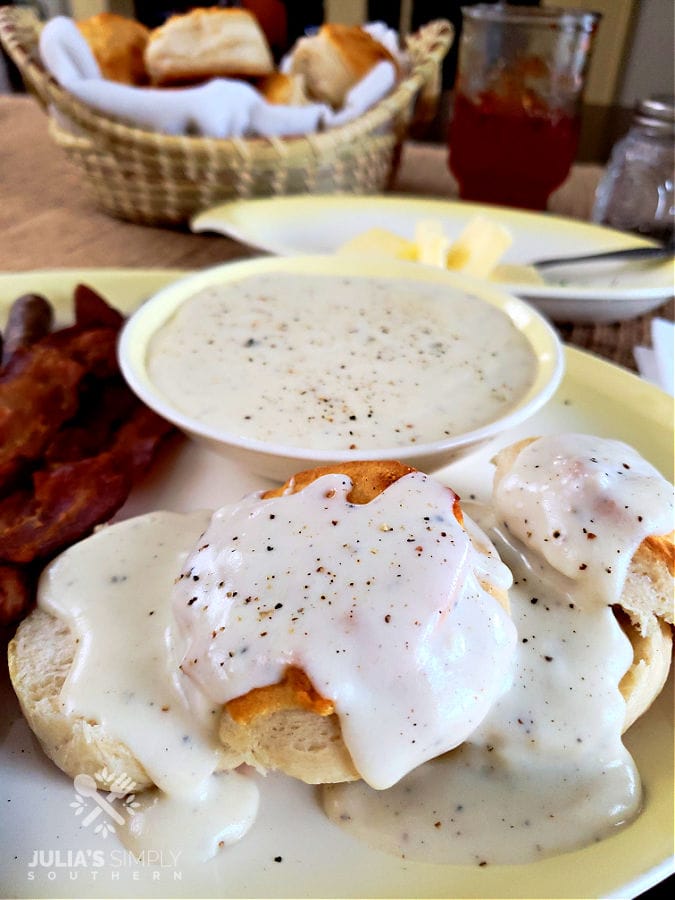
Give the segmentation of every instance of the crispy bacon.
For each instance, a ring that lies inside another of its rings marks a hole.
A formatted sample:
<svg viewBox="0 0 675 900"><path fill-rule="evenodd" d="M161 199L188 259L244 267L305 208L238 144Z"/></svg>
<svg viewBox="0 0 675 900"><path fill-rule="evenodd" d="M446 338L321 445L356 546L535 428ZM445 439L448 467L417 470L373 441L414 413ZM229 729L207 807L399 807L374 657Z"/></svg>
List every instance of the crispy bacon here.
<svg viewBox="0 0 675 900"><path fill-rule="evenodd" d="M121 313L109 305L101 295L90 287L84 284L78 284L74 291L75 322L80 328L87 329L106 327L118 331L122 326L124 319Z"/></svg>
<svg viewBox="0 0 675 900"><path fill-rule="evenodd" d="M7 565L0 565L0 627L12 624L28 611L33 601L34 587L34 579L32 571L26 567Z"/></svg>
<svg viewBox="0 0 675 900"><path fill-rule="evenodd" d="M50 557L75 541L91 532L95 525L110 518L125 501L132 484L132 478L128 468L120 468L118 455L110 450L95 457L63 464L50 471L37 471L33 477L33 491L16 492L0 503L0 557L4 562L29 563L38 558Z"/></svg>
<svg viewBox="0 0 675 900"><path fill-rule="evenodd" d="M80 391L80 405L76 415L60 429L45 451L44 458L49 465L76 460L96 455L111 446L115 433L131 416L140 403L136 396L120 378L101 380L93 380L83 385Z"/></svg>
<svg viewBox="0 0 675 900"><path fill-rule="evenodd" d="M86 371L79 363L63 355L56 349L37 344L30 348L17 350L0 376L0 495L28 463L38 460L63 423L75 414L78 407L78 387Z"/></svg>
<svg viewBox="0 0 675 900"><path fill-rule="evenodd" d="M99 524L108 520L124 504L133 485L151 463L161 441L176 429L142 404L122 379L116 358L116 342L124 318L91 288L79 284L74 292L75 324L40 337L39 328L18 341L0 375L0 624L16 620L28 610L34 596L37 571L57 553L88 534Z"/></svg>
<svg viewBox="0 0 675 900"><path fill-rule="evenodd" d="M55 348L65 357L79 363L90 374L98 378L110 377L119 373L119 369L116 352L118 331L107 327L96 328L83 330L77 324L51 334L41 340L37 346L44 346Z"/></svg>
<svg viewBox="0 0 675 900"><path fill-rule="evenodd" d="M121 427L116 436L113 452L117 454L118 458L125 456L129 461L134 478L140 477L146 470L154 458L158 446L167 436L175 431L174 427L151 410L140 403L137 408L126 423Z"/></svg>
<svg viewBox="0 0 675 900"><path fill-rule="evenodd" d="M109 519L125 502L136 478L147 469L161 440L172 430L172 426L144 406L139 405L130 419L118 432L111 448L95 456L61 464L33 473L33 491L17 491L0 502L0 560L12 563L26 563L51 556L92 531L96 525Z"/></svg>

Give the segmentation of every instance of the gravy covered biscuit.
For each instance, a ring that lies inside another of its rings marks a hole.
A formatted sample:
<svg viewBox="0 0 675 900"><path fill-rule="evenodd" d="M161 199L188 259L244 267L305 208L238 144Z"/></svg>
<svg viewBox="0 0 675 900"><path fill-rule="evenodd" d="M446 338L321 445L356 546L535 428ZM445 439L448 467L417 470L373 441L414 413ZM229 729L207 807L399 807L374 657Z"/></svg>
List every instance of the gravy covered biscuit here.
<svg viewBox="0 0 675 900"><path fill-rule="evenodd" d="M493 505L461 501L449 487L409 466L386 460L331 465L300 472L279 488L257 491L214 512L153 512L106 526L58 556L40 578L38 608L23 622L9 648L9 674L28 722L49 756L87 791L133 783L135 812L116 834L134 855L160 846L200 863L243 836L255 819L260 791L288 806L306 794L304 785L259 777L268 768L323 787L311 796L338 828L406 861L460 865L530 863L603 840L639 816L643 801L639 774L621 734L653 699L667 673L672 615L672 488L627 445L581 435L560 435L524 442L499 452ZM623 572L608 571L630 556Z"/></svg>
<svg viewBox="0 0 675 900"><path fill-rule="evenodd" d="M154 85L189 84L216 77L256 77L268 75L274 71L273 58L265 36L254 15L246 10L235 8L193 9L187 13L170 17L164 25L152 31L145 53L145 63Z"/></svg>
<svg viewBox="0 0 675 900"><path fill-rule="evenodd" d="M398 70L397 63L388 49L362 28L335 23L327 23L322 26L316 35L299 39L293 52L290 70L292 74L298 74L304 76L307 93L312 100L327 103L336 109L341 108L349 91L379 62L389 62Z"/></svg>
<svg viewBox="0 0 675 900"><path fill-rule="evenodd" d="M135 794L135 815L117 824L117 835L132 853L166 844L180 850L186 860L202 861L214 855L220 847L242 837L256 816L258 792L252 781L237 773L226 771L215 728L218 713L182 679L175 658L182 650L174 644L169 600L173 581L184 557L209 522L208 512L181 514L159 511L106 526L60 555L46 568L39 585L38 608L23 621L8 648L10 676L26 720L49 757L85 791L114 789L118 783ZM175 838L188 815L191 827Z"/></svg>
<svg viewBox="0 0 675 900"><path fill-rule="evenodd" d="M27 720L50 757L69 775L130 774L139 790L157 786L168 797L202 789L215 771L233 768L246 758L259 768L279 768L311 783L366 778L374 787L386 787L418 764L457 745L476 727L510 683L516 632L507 611L510 574L479 529L464 520L454 492L411 467L392 462L365 462L302 472L281 489L253 494L214 513L151 513L106 527L62 554L46 570L40 583L39 608L23 622L9 648L10 675Z"/></svg>
<svg viewBox="0 0 675 900"><path fill-rule="evenodd" d="M618 441L581 434L558 434L524 440L500 451L495 459L494 505L497 518L519 542L567 580L579 603L611 605L633 648L633 662L619 685L626 702L626 728L647 709L665 682L671 662L675 547L673 541L673 487L632 448Z"/></svg>
<svg viewBox="0 0 675 900"><path fill-rule="evenodd" d="M396 463L354 463L302 473L280 492L245 499L235 507L217 513L183 568L174 593L174 613L188 644L181 668L214 703L225 705L219 736L237 762L245 761L264 769L274 767L308 782L333 782L361 778L377 789L387 788L413 768L463 742L509 685L516 632L505 609L510 573L489 548L489 541L464 524L457 497L451 490L418 471Z"/></svg>

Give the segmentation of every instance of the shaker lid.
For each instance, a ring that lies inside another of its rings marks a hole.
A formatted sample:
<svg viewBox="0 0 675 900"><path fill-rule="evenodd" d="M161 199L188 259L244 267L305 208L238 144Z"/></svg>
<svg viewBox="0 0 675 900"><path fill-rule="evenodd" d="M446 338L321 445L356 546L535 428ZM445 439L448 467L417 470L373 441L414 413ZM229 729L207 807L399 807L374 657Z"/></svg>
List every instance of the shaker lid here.
<svg viewBox="0 0 675 900"><path fill-rule="evenodd" d="M675 125L675 96L663 94L664 95L656 95L638 102L636 109L636 121L641 124L652 126L668 127L671 128Z"/></svg>

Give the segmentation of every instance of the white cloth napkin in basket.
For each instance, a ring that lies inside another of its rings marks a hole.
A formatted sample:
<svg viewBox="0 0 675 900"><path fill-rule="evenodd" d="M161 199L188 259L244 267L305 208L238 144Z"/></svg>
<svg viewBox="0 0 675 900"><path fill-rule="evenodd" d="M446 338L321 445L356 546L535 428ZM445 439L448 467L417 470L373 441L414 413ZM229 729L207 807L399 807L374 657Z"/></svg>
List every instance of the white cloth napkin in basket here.
<svg viewBox="0 0 675 900"><path fill-rule="evenodd" d="M674 357L675 339L675 323L661 318L654 318L651 324L652 347L635 346L634 355L640 374L646 379L654 383L672 395L675 393Z"/></svg>
<svg viewBox="0 0 675 900"><path fill-rule="evenodd" d="M359 116L385 96L396 83L396 70L390 62L380 62L349 92L344 107L336 112L325 104L315 103L302 106L291 106L269 103L248 83L232 79L217 78L196 87L171 89L137 87L105 80L89 46L72 19L65 16L56 16L45 24L40 37L39 49L43 63L53 77L68 91L102 113L126 119L139 125L169 135L194 134L214 138L295 136L342 125ZM382 35L383 40L389 37L385 31Z"/></svg>

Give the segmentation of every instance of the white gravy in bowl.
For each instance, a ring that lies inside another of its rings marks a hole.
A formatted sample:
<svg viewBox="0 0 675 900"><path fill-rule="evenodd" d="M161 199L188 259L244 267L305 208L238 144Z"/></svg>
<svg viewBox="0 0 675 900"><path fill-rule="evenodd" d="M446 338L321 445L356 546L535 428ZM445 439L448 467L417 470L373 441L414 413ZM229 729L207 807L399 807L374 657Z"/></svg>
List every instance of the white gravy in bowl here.
<svg viewBox="0 0 675 900"><path fill-rule="evenodd" d="M504 311L457 289L398 279L304 275L279 272L206 288L187 300L150 340L146 364L150 380L173 407L204 425L243 437L293 447L338 450L405 447L439 441L485 426L510 410L523 398L534 379L537 363L530 344Z"/></svg>

